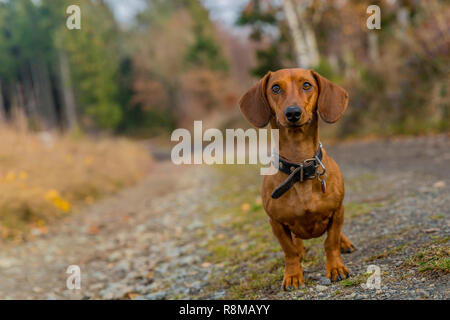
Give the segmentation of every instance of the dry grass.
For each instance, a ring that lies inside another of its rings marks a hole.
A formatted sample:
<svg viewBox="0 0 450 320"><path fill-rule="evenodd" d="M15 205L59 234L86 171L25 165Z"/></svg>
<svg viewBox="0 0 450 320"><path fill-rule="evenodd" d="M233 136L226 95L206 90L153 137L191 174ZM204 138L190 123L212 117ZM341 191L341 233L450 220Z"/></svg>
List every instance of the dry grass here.
<svg viewBox="0 0 450 320"><path fill-rule="evenodd" d="M446 273L450 273L450 247L448 244L450 237L445 237L443 238L439 237L434 240L421 248L416 255L407 260L405 265L408 266L418 267L418 271L422 272L431 273L441 272Z"/></svg>
<svg viewBox="0 0 450 320"><path fill-rule="evenodd" d="M0 127L0 235L2 239L24 240L29 237L28 231L33 228L42 233L47 231L46 225L51 221L57 218L68 214L84 204L90 204L103 195L113 193L124 187L137 182L145 173L150 163L150 159L148 153L136 143L123 139L104 138L94 141L82 136L63 136L22 132Z"/></svg>

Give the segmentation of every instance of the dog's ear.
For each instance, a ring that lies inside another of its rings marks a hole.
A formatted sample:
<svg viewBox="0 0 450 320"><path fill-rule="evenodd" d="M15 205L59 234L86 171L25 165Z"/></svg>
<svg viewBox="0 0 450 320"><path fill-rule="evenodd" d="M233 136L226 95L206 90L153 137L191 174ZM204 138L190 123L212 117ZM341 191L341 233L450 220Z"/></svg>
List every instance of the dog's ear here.
<svg viewBox="0 0 450 320"><path fill-rule="evenodd" d="M243 95L239 102L241 112L244 116L250 123L256 127L261 128L267 125L272 115L272 114L266 95L266 88L271 72L269 71L266 75L247 92Z"/></svg>
<svg viewBox="0 0 450 320"><path fill-rule="evenodd" d="M343 114L347 108L348 102L348 95L347 91L339 86L334 84L314 71L311 71L318 84L319 88L319 93L317 102L319 114L324 121L328 123L333 123L340 119Z"/></svg>

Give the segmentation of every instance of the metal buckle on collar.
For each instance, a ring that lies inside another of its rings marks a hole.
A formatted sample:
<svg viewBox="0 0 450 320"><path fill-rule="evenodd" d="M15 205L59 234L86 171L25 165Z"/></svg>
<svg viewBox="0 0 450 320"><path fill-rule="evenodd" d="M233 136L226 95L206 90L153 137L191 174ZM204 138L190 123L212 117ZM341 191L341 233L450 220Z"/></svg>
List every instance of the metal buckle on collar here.
<svg viewBox="0 0 450 320"><path fill-rule="evenodd" d="M307 172L312 175L307 176L307 179L312 179L317 178L321 183L322 192L325 193L326 191L326 183L325 181L327 177L326 173L326 169L322 162L320 158L323 154L322 149L322 145L319 141L319 148L316 154L311 158L305 160L300 163L293 163L283 159L281 156L277 155L278 161L275 161L274 152L272 154L272 162L275 167L280 170L283 167L284 173L290 175L287 179L277 187L276 187L272 193L272 198L277 199L285 193L293 186L296 181L304 181L305 176L304 175L305 168L313 168L315 172ZM300 180L294 180L295 176L300 172ZM319 166L323 169L320 173L317 169ZM285 163L281 162L284 161Z"/></svg>
<svg viewBox="0 0 450 320"><path fill-rule="evenodd" d="M303 181L304 173L304 165L302 162L301 165L300 163L296 169L294 166L289 167L291 168L290 169L291 175L294 171L298 171L300 168L300 180L298 181Z"/></svg>
<svg viewBox="0 0 450 320"><path fill-rule="evenodd" d="M316 160L318 164L317 168L319 165L322 169L322 172L317 172L317 174L318 176L322 176L322 175L326 174L326 169L322 162L321 161L318 156L315 156L315 160ZM317 171L317 169L315 170Z"/></svg>
<svg viewBox="0 0 450 320"><path fill-rule="evenodd" d="M316 158L311 158L304 160L302 163L298 164L297 170L299 167L300 169L300 181L304 181L304 167L306 166L311 162L316 160ZM295 167L291 167L290 170L291 174L296 168ZM314 178L314 177L315 176L311 177Z"/></svg>
<svg viewBox="0 0 450 320"><path fill-rule="evenodd" d="M318 180L321 184L321 188L323 193L326 193L326 182L327 176L326 169L324 165L317 155L315 157L316 162L317 160L318 166L316 167L320 166L322 168L322 172L317 172L317 167L316 169L317 177ZM322 148L322 144L320 142L319 144L319 148Z"/></svg>

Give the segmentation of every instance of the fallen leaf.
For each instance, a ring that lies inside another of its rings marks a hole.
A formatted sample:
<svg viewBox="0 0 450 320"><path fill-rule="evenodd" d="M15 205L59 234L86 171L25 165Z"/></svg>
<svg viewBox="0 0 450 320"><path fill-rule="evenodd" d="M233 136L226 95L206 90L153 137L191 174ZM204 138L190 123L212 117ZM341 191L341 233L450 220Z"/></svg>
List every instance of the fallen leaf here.
<svg viewBox="0 0 450 320"><path fill-rule="evenodd" d="M426 233L432 233L440 231L440 229L436 228L432 228L428 229L424 229L423 231Z"/></svg>
<svg viewBox="0 0 450 320"><path fill-rule="evenodd" d="M129 299L133 299L139 296L139 294L135 293L128 293L128 297Z"/></svg>
<svg viewBox="0 0 450 320"><path fill-rule="evenodd" d="M88 234L93 235L98 233L99 231L99 229L97 225L91 225L88 230Z"/></svg>
<svg viewBox="0 0 450 320"><path fill-rule="evenodd" d="M433 187L438 188L444 188L446 186L446 182L444 181L438 181L434 183L433 186Z"/></svg>
<svg viewBox="0 0 450 320"><path fill-rule="evenodd" d="M31 234L34 236L39 236L44 235L48 233L48 228L44 226L45 227L39 227L31 229Z"/></svg>
<svg viewBox="0 0 450 320"><path fill-rule="evenodd" d="M240 245L240 249L242 250L246 250L249 246L248 243L244 243Z"/></svg>
<svg viewBox="0 0 450 320"><path fill-rule="evenodd" d="M250 210L250 204L248 203L243 203L241 207L241 210L244 212L246 212Z"/></svg>

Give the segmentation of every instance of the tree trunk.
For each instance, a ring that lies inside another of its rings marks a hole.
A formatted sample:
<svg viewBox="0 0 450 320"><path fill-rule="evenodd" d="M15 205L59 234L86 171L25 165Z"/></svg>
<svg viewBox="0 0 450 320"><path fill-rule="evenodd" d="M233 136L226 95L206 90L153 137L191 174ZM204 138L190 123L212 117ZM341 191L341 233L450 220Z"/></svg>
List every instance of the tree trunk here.
<svg viewBox="0 0 450 320"><path fill-rule="evenodd" d="M40 63L33 63L31 66L33 82L33 86L36 97L37 102L37 106L40 117L46 129L50 129L55 127L56 123L56 117L54 104L51 95L49 83L49 76L47 67L46 63L43 67Z"/></svg>
<svg viewBox="0 0 450 320"><path fill-rule="evenodd" d="M36 98L34 94L31 77L28 68L22 66L21 71L21 85L17 88L19 88L19 104L21 104L21 107L25 109L28 117L34 121L36 121L37 126L39 122L39 115L37 111Z"/></svg>
<svg viewBox="0 0 450 320"><path fill-rule="evenodd" d="M306 17L306 9L308 4L305 2L300 2L295 6L300 29L303 33L305 41L309 59L310 67L313 67L318 65L320 61L320 57L316 37L313 28Z"/></svg>
<svg viewBox="0 0 450 320"><path fill-rule="evenodd" d="M312 26L307 21L305 17L305 12L306 8L304 4L300 4L294 7L292 0L283 0L283 8L291 33L296 53L296 59L298 66L306 69L318 65L320 58L318 51L317 42Z"/></svg>
<svg viewBox="0 0 450 320"><path fill-rule="evenodd" d="M11 111L13 122L13 124L19 132L27 132L28 129L27 116L26 103L24 98L23 87L21 83L17 81L15 88L14 94Z"/></svg>
<svg viewBox="0 0 450 320"><path fill-rule="evenodd" d="M41 101L41 96L40 85L39 81L37 77L37 73L38 73L36 69L35 64L30 62L29 64L29 68L30 80L29 89L27 89L27 96L32 96L35 106L36 112L39 117L39 118L43 118L45 124L45 117L42 113L41 115L42 110ZM28 97L27 100L29 99Z"/></svg>
<svg viewBox="0 0 450 320"><path fill-rule="evenodd" d="M294 7L291 0L283 0L283 8L293 41L296 55L296 62L299 67L308 68L310 64L308 53L304 39L302 34L300 28L297 17L295 13Z"/></svg>
<svg viewBox="0 0 450 320"><path fill-rule="evenodd" d="M310 67L312 67L317 66L320 62L320 58L317 43L316 37L313 28L304 19L302 24L306 39L309 55Z"/></svg>
<svg viewBox="0 0 450 320"><path fill-rule="evenodd" d="M74 95L71 81L70 68L67 56L67 54L60 48L59 53L60 70L62 83L62 89L64 104L63 102L64 107L63 108L69 130L77 129L78 124L76 110L76 104Z"/></svg>
<svg viewBox="0 0 450 320"><path fill-rule="evenodd" d="M401 7L397 10L396 17L398 28L395 29L395 35L398 39L404 43L408 44L409 37L407 33L407 29L409 28L410 22L410 10L406 7Z"/></svg>
<svg viewBox="0 0 450 320"><path fill-rule="evenodd" d="M6 121L5 105L4 103L3 90L2 83L0 80L0 126L4 124Z"/></svg>
<svg viewBox="0 0 450 320"><path fill-rule="evenodd" d="M369 57L373 62L378 63L379 61L379 56L378 35L375 30L371 30L367 33L368 35L368 45Z"/></svg>

